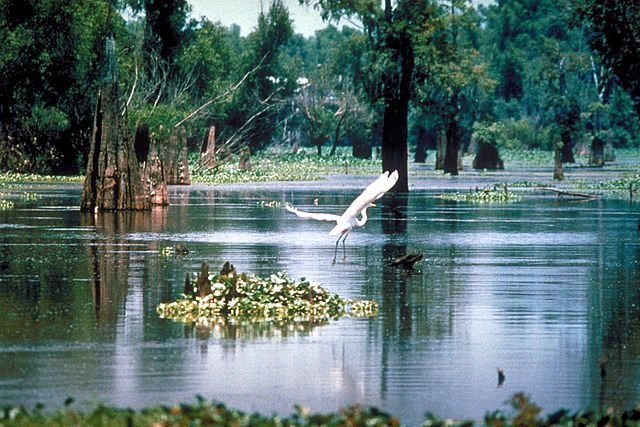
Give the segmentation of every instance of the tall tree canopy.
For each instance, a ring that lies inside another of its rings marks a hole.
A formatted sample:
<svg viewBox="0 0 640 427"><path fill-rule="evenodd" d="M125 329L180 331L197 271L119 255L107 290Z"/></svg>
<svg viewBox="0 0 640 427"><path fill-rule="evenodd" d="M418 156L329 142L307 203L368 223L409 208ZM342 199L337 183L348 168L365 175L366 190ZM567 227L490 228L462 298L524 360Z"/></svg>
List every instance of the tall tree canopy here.
<svg viewBox="0 0 640 427"><path fill-rule="evenodd" d="M3 47L0 54L0 169L55 171L75 171L84 161L82 154L86 154L96 85L97 65L100 61L100 49L104 36L112 30L111 25L122 21L109 13L108 4L100 0L44 0L40 1L2 0L0 4L0 42Z"/></svg>
<svg viewBox="0 0 640 427"><path fill-rule="evenodd" d="M413 74L415 66L415 43L425 25L433 22L433 2L426 0L415 1L399 0L393 4L392 0L385 0L383 5L377 0L300 0L301 3L312 4L321 11L322 16L329 20L338 20L344 17L355 17L362 23L369 42L372 59L369 76L371 82L377 82L377 90L371 90L372 101L382 100L383 104L382 159L384 170L399 170L399 179L393 190L401 192L408 192L408 118L411 95Z"/></svg>
<svg viewBox="0 0 640 427"><path fill-rule="evenodd" d="M631 94L637 114L640 114L640 2L633 0L573 0L573 5L578 17L584 22L587 35L591 47L600 54L604 63L611 69L617 78L618 83Z"/></svg>
<svg viewBox="0 0 640 427"><path fill-rule="evenodd" d="M155 51L166 61L171 62L181 45L183 37L183 30L186 24L188 15L190 8L186 0L144 0L144 6L146 21L145 42L146 50L149 52Z"/></svg>
<svg viewBox="0 0 640 427"><path fill-rule="evenodd" d="M461 142L468 140L473 122L477 117L480 103L495 82L487 77L486 65L482 59L476 45L477 13L463 0L450 0L441 4L437 11L437 24L426 27L416 45L417 59L416 100L444 134L446 143L441 161L444 172L454 175L458 174L458 161L460 150L465 147Z"/></svg>
<svg viewBox="0 0 640 427"><path fill-rule="evenodd" d="M251 149L256 150L264 147L270 143L275 130L275 126L281 111L281 102L286 96L291 94L295 84L296 71L283 67L282 57L284 49L293 36L293 29L288 10L281 0L274 0L268 10L259 14L257 29L248 36L248 48L243 58L241 68L243 73L248 76L246 83L242 86L229 114L227 122L231 127L242 130L240 135L247 140Z"/></svg>

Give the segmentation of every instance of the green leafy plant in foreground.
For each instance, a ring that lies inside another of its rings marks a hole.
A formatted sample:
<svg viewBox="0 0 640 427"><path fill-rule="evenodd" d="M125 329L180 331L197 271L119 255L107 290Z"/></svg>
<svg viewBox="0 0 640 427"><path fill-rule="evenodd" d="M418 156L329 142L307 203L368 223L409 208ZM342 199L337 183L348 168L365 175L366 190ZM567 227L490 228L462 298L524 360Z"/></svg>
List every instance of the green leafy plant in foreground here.
<svg viewBox="0 0 640 427"><path fill-rule="evenodd" d="M199 397L196 404L182 404L170 406L158 406L135 411L131 409L121 409L100 405L88 412L75 411L67 407L56 412L46 413L41 406L29 410L21 406L8 406L0 407L0 426L12 427L59 426L73 425L78 426L179 426L196 425L219 426L302 427L312 426L359 427L397 427L402 425L401 418L374 407L352 406L331 413L312 413L306 406L294 405L295 413L285 417L274 415L268 416L257 413L248 413L230 408L223 404ZM513 396L511 403L514 413L509 415L501 411L488 412L482 421L442 419L431 413L426 413L425 418L419 427L470 427L474 425L483 425L489 427L537 427L556 426L561 427L640 426L640 406L624 412L608 411L600 415L593 411L579 411L575 413L565 410L560 410L547 416L542 416L540 408L529 400L526 395L520 393Z"/></svg>
<svg viewBox="0 0 640 427"><path fill-rule="evenodd" d="M162 303L157 306L157 312L161 317L188 323L201 319L214 320L225 323L288 321L292 322L325 321L347 315L354 316L369 316L376 315L378 311L378 303L371 301L344 299L318 285L311 283L303 278L297 283L289 278L285 273L276 273L266 278L242 273L238 274L233 267L229 270L224 267L220 274L208 275L208 265L204 262L201 272L195 276L196 281L195 286L187 279L183 298L169 303Z"/></svg>

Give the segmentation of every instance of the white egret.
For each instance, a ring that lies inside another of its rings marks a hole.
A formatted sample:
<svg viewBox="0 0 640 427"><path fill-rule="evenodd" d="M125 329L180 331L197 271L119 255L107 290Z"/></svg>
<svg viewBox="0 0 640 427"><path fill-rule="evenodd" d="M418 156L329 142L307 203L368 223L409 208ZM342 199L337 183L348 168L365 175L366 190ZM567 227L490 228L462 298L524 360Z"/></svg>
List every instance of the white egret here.
<svg viewBox="0 0 640 427"><path fill-rule="evenodd" d="M338 246L341 239L343 244L343 255L346 260L345 240L354 227L362 227L367 221L368 217L366 212L369 207L376 206L372 203L381 197L394 186L398 179L398 171L390 173L385 171L359 195L341 215L307 212L301 211L294 207L289 205L285 206L288 211L293 213L302 218L319 220L333 222L337 223L329 233L331 235L338 236L335 247L333 263L335 263L337 254Z"/></svg>

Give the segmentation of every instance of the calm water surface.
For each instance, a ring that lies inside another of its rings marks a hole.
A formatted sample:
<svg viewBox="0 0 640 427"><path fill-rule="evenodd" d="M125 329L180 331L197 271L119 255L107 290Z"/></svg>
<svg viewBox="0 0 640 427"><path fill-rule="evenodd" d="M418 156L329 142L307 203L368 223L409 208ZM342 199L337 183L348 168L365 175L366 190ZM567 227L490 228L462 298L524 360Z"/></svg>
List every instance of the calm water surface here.
<svg viewBox="0 0 640 427"><path fill-rule="evenodd" d="M518 204L477 205L444 201L433 192L415 190L408 198L371 210L369 223L347 238L347 261L331 265L334 246L329 223L301 220L281 208L266 207L260 202L289 201L304 208L340 212L359 191L297 185L224 190L204 187L171 188L171 207L144 214L104 214L97 217L79 212L80 185L39 186L26 189L39 197L25 197L23 189L6 191L17 207L0 212L0 402L59 408L67 397L74 397L79 408L98 402L136 408L149 405L194 402L196 395L220 401L240 410L290 415L296 402L316 411L333 411L350 404L375 405L400 416L407 425L418 425L428 410L442 417L480 419L489 410L510 409L505 402L517 392L525 392L547 413L564 408L613 406L628 409L640 400L640 254L637 207L625 201L572 201L528 192ZM228 259L241 271L265 275L284 270L294 279L304 277L346 297L373 299L380 303L380 315L370 319L346 318L326 324L274 328L242 326L210 328L176 323L158 318L155 307L180 295L185 273L195 272L204 259L215 269ZM387 266L389 259L414 251L424 252L425 259L411 275ZM187 256L162 256L161 248L183 242L192 250ZM606 360L607 376L601 380L599 360ZM498 387L497 368L503 369L507 379Z"/></svg>

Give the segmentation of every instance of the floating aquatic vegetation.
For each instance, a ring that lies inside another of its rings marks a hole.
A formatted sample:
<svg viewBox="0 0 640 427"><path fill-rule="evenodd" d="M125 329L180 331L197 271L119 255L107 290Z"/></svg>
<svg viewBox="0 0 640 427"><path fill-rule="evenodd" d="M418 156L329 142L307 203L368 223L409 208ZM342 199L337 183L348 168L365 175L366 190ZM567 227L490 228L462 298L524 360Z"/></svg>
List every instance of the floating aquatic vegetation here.
<svg viewBox="0 0 640 427"><path fill-rule="evenodd" d="M640 174L636 173L636 174L613 180L606 181L602 181L595 183L585 183L584 187L591 188L602 190L606 190L630 194L637 193L640 189Z"/></svg>
<svg viewBox="0 0 640 427"><path fill-rule="evenodd" d="M261 207L272 208L282 207L282 202L273 200L271 201L261 201L257 202L257 206Z"/></svg>
<svg viewBox="0 0 640 427"><path fill-rule="evenodd" d="M192 157L190 165L191 178L195 182L218 184L250 182L297 181L319 180L328 175L348 172L350 174L373 174L380 170L380 160L370 160L356 159L352 157L346 147L340 147L336 155L319 157L315 152L304 152L304 150L294 154L287 150L272 149L256 154L251 157L252 168L249 170L239 167L239 156L235 155L228 160L219 164L216 168L208 169L204 168L198 164L198 157Z"/></svg>
<svg viewBox="0 0 640 427"><path fill-rule="evenodd" d="M24 192L20 194L21 199L29 201L33 201L37 200L41 198L41 195L37 193L25 191Z"/></svg>
<svg viewBox="0 0 640 427"><path fill-rule="evenodd" d="M5 172L0 172L0 183L8 185L13 185L18 183L31 182L76 183L82 182L84 178L83 176L72 176L48 175L33 173Z"/></svg>
<svg viewBox="0 0 640 427"><path fill-rule="evenodd" d="M502 189L494 187L494 188L477 189L466 193L455 192L457 193L445 193L441 195L441 198L449 200L470 202L479 203L507 203L520 201L521 197L517 194L509 191L506 187Z"/></svg>
<svg viewBox="0 0 640 427"><path fill-rule="evenodd" d="M160 254L163 256L167 257L171 257L175 255L185 255L189 253L189 249L185 245L181 243L178 243L173 246L169 246L163 247L160 248Z"/></svg>
<svg viewBox="0 0 640 427"><path fill-rule="evenodd" d="M359 317L376 315L378 311L378 303L371 301L345 299L303 278L297 283L282 272L273 274L266 278L236 272L232 265L226 263L219 275L208 275L208 266L204 262L201 272L195 276L196 281L193 285L187 276L184 296L174 302L162 303L157 306L157 312L161 317L185 322L194 322L200 319L212 319L221 324L240 324L250 322L306 322L310 321L319 322L335 319L345 315Z"/></svg>
<svg viewBox="0 0 640 427"><path fill-rule="evenodd" d="M166 247L162 247L160 250L160 254L167 257L173 256L175 253L174 247L172 246L168 246Z"/></svg>
<svg viewBox="0 0 640 427"><path fill-rule="evenodd" d="M2 199L0 199L0 210L4 210L13 209L15 206L14 202L10 200Z"/></svg>

